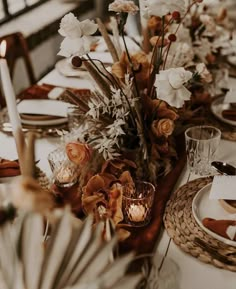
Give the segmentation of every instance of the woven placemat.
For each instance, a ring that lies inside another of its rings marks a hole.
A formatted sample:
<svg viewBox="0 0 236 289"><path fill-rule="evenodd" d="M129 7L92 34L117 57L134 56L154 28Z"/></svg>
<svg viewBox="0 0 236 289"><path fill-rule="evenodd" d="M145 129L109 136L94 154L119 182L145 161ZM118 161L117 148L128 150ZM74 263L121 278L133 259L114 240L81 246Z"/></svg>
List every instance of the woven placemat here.
<svg viewBox="0 0 236 289"><path fill-rule="evenodd" d="M173 240L177 246L178 246L185 252L189 254L203 262L211 264L219 268L226 269L232 271L236 271L236 256L228 256L229 250L235 251L236 253L236 248L228 245L217 240L206 233L199 227L194 218L192 214L192 202L194 197L199 190L212 181L211 176L206 178L200 178L193 181L189 182L181 187L173 194L171 198L168 202L166 208L164 216L164 224L168 234ZM202 249L199 245L194 242L194 237L198 237L206 243L214 247L217 247L220 254L226 257L228 261L235 261L235 265L229 265L222 262L216 259L210 254L206 250Z"/></svg>

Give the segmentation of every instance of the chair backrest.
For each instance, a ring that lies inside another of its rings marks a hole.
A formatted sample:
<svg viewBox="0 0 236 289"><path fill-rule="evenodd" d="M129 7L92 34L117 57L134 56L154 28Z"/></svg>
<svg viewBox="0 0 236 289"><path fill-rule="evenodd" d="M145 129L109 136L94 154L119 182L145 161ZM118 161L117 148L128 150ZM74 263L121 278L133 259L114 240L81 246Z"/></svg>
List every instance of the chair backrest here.
<svg viewBox="0 0 236 289"><path fill-rule="evenodd" d="M0 43L2 40L6 40L7 44L6 56L5 57L7 61L10 73L11 78L13 79L15 68L16 60L20 58L22 58L24 62L28 76L30 84L34 84L36 81L32 65L26 40L21 32L17 32L1 37L0 38ZM5 107L5 99L4 97L0 95L0 103L1 107Z"/></svg>

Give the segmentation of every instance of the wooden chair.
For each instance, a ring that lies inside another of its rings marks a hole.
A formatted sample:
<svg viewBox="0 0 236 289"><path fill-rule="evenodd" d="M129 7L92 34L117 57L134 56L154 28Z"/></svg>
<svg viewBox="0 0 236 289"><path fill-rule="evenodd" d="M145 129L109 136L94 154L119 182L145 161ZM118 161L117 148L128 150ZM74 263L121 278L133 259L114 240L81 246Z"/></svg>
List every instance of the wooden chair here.
<svg viewBox="0 0 236 289"><path fill-rule="evenodd" d="M10 73L11 78L13 79L15 68L16 60L20 58L22 58L24 62L26 69L27 74L31 85L35 83L36 83L36 79L34 73L32 65L26 40L21 32L18 32L11 34L1 37L0 38L0 44L2 40L6 40L7 44L6 56L5 57L7 61ZM5 100L5 98L0 94L0 106L3 107L6 105Z"/></svg>

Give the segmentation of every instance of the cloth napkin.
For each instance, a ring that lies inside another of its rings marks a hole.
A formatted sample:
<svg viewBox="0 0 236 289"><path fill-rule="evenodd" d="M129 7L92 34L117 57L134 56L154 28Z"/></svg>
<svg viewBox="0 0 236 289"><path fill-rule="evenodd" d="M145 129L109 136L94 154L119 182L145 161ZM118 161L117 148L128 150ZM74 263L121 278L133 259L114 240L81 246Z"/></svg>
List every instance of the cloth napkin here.
<svg viewBox="0 0 236 289"><path fill-rule="evenodd" d="M236 220L218 220L211 218L204 218L202 221L203 225L210 230L215 233L225 238L230 239L236 241ZM232 232L233 234L233 235L231 234Z"/></svg>
<svg viewBox="0 0 236 289"><path fill-rule="evenodd" d="M236 109L226 109L228 110L223 110L222 112L222 116L227 119L234 121L236 121Z"/></svg>
<svg viewBox="0 0 236 289"><path fill-rule="evenodd" d="M0 178L5 177L10 177L20 175L20 169L18 161L12 161L5 159L0 159Z"/></svg>

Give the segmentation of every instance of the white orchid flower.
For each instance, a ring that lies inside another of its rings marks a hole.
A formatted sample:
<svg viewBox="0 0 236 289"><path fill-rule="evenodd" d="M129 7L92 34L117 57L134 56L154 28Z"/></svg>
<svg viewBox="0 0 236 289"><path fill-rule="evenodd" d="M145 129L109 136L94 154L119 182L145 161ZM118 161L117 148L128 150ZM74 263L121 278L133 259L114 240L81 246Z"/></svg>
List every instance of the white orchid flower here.
<svg viewBox="0 0 236 289"><path fill-rule="evenodd" d="M173 68L166 70L162 70L156 77L155 85L157 94L157 98L158 98L165 101L171 106L178 108L182 107L185 101L190 99L191 93L184 85L186 83L192 78L192 73L188 71L187 71L182 67L178 68Z"/></svg>
<svg viewBox="0 0 236 289"><path fill-rule="evenodd" d="M97 41L94 37L90 36L95 33L97 29L97 24L87 19L81 22L75 17L73 13L69 13L63 17L61 21L60 26L59 33L64 37L65 37L61 44L60 50L58 54L65 57L69 57L73 55L79 55L81 56L89 52L92 44Z"/></svg>

